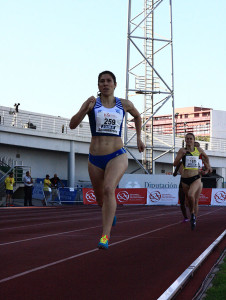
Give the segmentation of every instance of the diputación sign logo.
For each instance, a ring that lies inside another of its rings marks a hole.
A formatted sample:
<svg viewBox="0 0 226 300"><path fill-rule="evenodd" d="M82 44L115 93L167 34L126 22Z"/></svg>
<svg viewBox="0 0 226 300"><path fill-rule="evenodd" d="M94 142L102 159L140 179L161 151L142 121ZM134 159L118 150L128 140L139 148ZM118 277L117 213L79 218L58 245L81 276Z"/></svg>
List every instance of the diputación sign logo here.
<svg viewBox="0 0 226 300"><path fill-rule="evenodd" d="M86 193L86 198L87 202L91 203L95 203L96 202L96 198L93 190L91 190Z"/></svg>
<svg viewBox="0 0 226 300"><path fill-rule="evenodd" d="M128 201L129 199L129 193L126 191L120 191L117 195L117 199L120 203L124 203Z"/></svg>
<svg viewBox="0 0 226 300"><path fill-rule="evenodd" d="M215 201L218 203L225 203L226 201L226 192L224 191L218 191L214 196Z"/></svg>
<svg viewBox="0 0 226 300"><path fill-rule="evenodd" d="M161 193L158 191L153 191L155 192L151 192L149 195L149 199L152 201L150 202L157 202L161 200Z"/></svg>

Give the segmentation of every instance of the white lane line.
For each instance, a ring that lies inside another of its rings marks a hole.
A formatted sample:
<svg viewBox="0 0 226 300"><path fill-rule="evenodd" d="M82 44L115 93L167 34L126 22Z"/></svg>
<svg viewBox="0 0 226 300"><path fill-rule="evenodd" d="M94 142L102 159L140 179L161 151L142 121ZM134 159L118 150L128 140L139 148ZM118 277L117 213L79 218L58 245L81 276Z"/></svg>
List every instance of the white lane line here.
<svg viewBox="0 0 226 300"><path fill-rule="evenodd" d="M102 227L102 224L97 226L84 228L82 229L78 229L70 231L66 231L64 232L51 234L39 236L40 237L35 237L27 239L18 240L9 242L1 243L0 242L0 246L4 246L12 244L24 242L40 239L45 238L52 237L65 234L76 232L83 231L95 228ZM146 219L149 219L161 216L167 216L167 214L161 214L159 215L158 215L146 217L139 218L118 222L118 224L130 222L135 222Z"/></svg>
<svg viewBox="0 0 226 300"><path fill-rule="evenodd" d="M93 220L100 217L101 216L100 212L97 212L96 217L93 217L93 211L92 214L92 218L86 218L88 219L81 218L85 215L80 215L81 219L70 219L62 221L57 221L41 223L28 225L14 226L15 227L0 228L0 231L12 230L13 229L27 228L40 226L44 225L64 223L71 222L71 221L73 222L82 221ZM163 213L161 214L151 216L154 218L155 217L166 215L178 214L178 211L176 211L174 212ZM117 216L128 216L128 214L127 213L123 213L121 214L117 214ZM29 220L25 220L27 221L30 221L30 218ZM35 219L31 219L33 221ZM150 214L149 210L148 213ZM89 214L91 213L86 213ZM123 222L125 222L124 220Z"/></svg>
<svg viewBox="0 0 226 300"><path fill-rule="evenodd" d="M21 277L28 274L56 265L81 256L95 252L99 250L99 249L94 248L96 249L94 249L77 254L73 256L68 257L64 259L59 260L39 267L34 268L24 272L16 274L12 276L7 277L0 280L0 283L6 282L16 278ZM156 232L161 230L178 224L182 222L177 222L172 224L164 226L160 228L153 230L131 237L125 239L117 242L115 242L109 245L109 247L115 246L115 245L129 241L143 236L147 235L151 233ZM203 214L202 217L208 214L210 213L205 213L207 214Z"/></svg>
<svg viewBox="0 0 226 300"><path fill-rule="evenodd" d="M20 218L14 219L13 217L11 220L7 219L8 220L2 220L1 222L5 224L6 221L10 222L13 221L13 222L22 221L24 222L24 220L29 221L33 221L45 219L49 219L49 220L53 219L57 219L67 217L75 217L79 215L81 217L85 215L90 214L89 212L84 213L76 212L78 213L69 214L71 215L65 214L61 214L56 216L48 215L43 215L39 217L29 217L28 219L26 214L26 219L22 217ZM1 229L0 230L5 230L3 229L5 228ZM97 212L98 213L102 211Z"/></svg>
<svg viewBox="0 0 226 300"><path fill-rule="evenodd" d="M74 259L78 257L82 256L98 251L104 251L97 248L96 248L94 249L77 254L60 260L34 268L8 277L4 278L0 280L0 283L3 283L9 281L13 279L18 278L31 273L54 266L61 263ZM169 227L176 225L181 222L177 222L172 224L161 227L135 236L110 244L109 247L110 247L141 237Z"/></svg>
<svg viewBox="0 0 226 300"><path fill-rule="evenodd" d="M41 210L36 213L34 212L31 217L31 215L29 215L30 219L27 219L28 215L27 214L19 215L18 217L18 214L2 216L1 217L0 223L3 222L7 221L3 219L5 219L12 221L18 221L23 220L24 222L24 217L26 217L26 220L35 220L49 218L57 218L66 216L83 215L89 214L94 212L98 213L102 210L98 207L94 207L89 209L69 210L70 209L65 210L65 209L57 211L51 211L45 212L41 211ZM143 209L139 208L132 210L126 211L126 214L133 214L136 210L136 212L140 211L140 213L144 212L146 213L150 213L150 210L147 210L147 206L146 205ZM155 210L155 212L162 211L163 209L162 207L161 209ZM15 219L15 216L20 218ZM54 214L58 214L56 216L52 215ZM119 212L121 212L120 209ZM9 218L10 216L11 220Z"/></svg>
<svg viewBox="0 0 226 300"><path fill-rule="evenodd" d="M62 223L73 222L77 222L94 220L98 218L98 215L97 217L93 217L84 219L70 219L62 221L47 222L43 223L34 224L30 225L26 225L10 227L6 228L0 229L0 231L2 230L3 231L15 229L25 228L36 227L46 225L58 224Z"/></svg>
<svg viewBox="0 0 226 300"><path fill-rule="evenodd" d="M75 210L70 210L64 211L66 210L55 212L56 211L51 212L49 211L45 213L40 211L40 213L33 213L33 216L29 215L29 219L27 218L28 216L27 214L17 216L19 215L17 214L13 215L1 216L1 218L0 223L4 223L7 221L24 221L24 218L25 216L27 221L32 220L47 219L45 218L51 219L55 219L60 217L60 218L69 216L70 217L77 216L77 215L81 216L89 214L97 213L101 213L101 209L99 208L93 208L92 210L90 209L89 211L85 209ZM143 212L148 213L150 213L150 211L146 209L146 206L144 210L143 208ZM132 214L134 213L134 209L133 211L127 211L126 214ZM136 213L138 210L137 208ZM9 218L10 216L10 220Z"/></svg>
<svg viewBox="0 0 226 300"><path fill-rule="evenodd" d="M207 257L212 251L220 242L224 237L226 234L226 230L206 249L184 272L173 282L173 284L157 299L160 300L169 300L173 298L173 297L179 289L181 289L187 280L192 276L195 271L199 266Z"/></svg>
<svg viewBox="0 0 226 300"><path fill-rule="evenodd" d="M70 233L79 231L83 231L96 228L101 227L103 226L101 225L97 226L95 226L86 228L73 230L71 231L67 231L59 233L51 234L37 237L26 239L20 240L9 242L4 243L0 243L0 246L4 246L12 244L24 242L29 241L36 240L44 238L52 237L61 235Z"/></svg>
<svg viewBox="0 0 226 300"><path fill-rule="evenodd" d="M51 214L38 216L29 216L29 218L27 218L27 215L21 216L19 216L21 217L16 219L12 217L12 218L10 221L9 219L0 221L1 224L1 222L5 224L6 221L10 222L13 221L13 222L22 221L24 222L24 220L29 221L27 222L45 219L51 220L56 219L68 217L72 217L76 218L78 216L83 217L83 216L92 214L92 216L95 212L97 215L101 215L101 209L98 210L86 211L85 212L81 210L82 211L78 211L68 214L64 212L64 214L59 214L55 216ZM0 228L0 231L5 230L7 230L8 228ZM12 228L16 228L16 226L12 227L9 227L10 230ZM25 216L26 218L26 219L24 218ZM55 222L58 223L58 221ZM28 226L30 226L29 224ZM32 224L31 226L33 226ZM27 227L26 225L25 227Z"/></svg>
<svg viewBox="0 0 226 300"><path fill-rule="evenodd" d="M58 264L62 263L75 258L88 254L100 250L98 249L94 249L92 250L86 251L73 256L71 256L67 258L56 261L42 266L34 268L24 272L16 274L12 276L10 276L0 280L0 284L1 283L17 278L34 272L50 267L55 265Z"/></svg>
<svg viewBox="0 0 226 300"><path fill-rule="evenodd" d="M26 242L33 240L36 240L44 238L52 237L65 234L76 232L83 231L95 228L101 227L103 225L99 225L97 226L84 228L82 229L77 229L75 230L58 233L45 235L37 237L26 239L9 242L4 243L0 243L0 246L4 246L17 243ZM136 222L141 220L155 218L161 216L166 216L179 213L177 210L176 212L170 213L165 213L157 215L153 215L148 217L144 217L128 220L126 220L118 222L118 224L130 222ZM210 214L213 212L208 212L199 216L199 218ZM38 226L36 225L31 225L34 226ZM62 222L64 222L63 220ZM57 223L59 223L58 221ZM180 221L179 223L181 223Z"/></svg>

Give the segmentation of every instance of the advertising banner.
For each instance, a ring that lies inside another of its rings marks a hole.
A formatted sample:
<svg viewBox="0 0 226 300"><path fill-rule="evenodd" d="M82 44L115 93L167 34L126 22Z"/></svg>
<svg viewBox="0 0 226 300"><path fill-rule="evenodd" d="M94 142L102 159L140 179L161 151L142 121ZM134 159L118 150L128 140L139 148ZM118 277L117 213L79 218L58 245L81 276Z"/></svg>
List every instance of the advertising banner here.
<svg viewBox="0 0 226 300"><path fill-rule="evenodd" d="M83 193L83 203L86 204L97 204L96 199L94 192L92 188L84 188L82 189Z"/></svg>
<svg viewBox="0 0 226 300"><path fill-rule="evenodd" d="M147 191L147 205L177 205L178 203L178 190L176 189L154 189L148 188Z"/></svg>
<svg viewBox="0 0 226 300"><path fill-rule="evenodd" d="M65 187L63 188L59 188L60 198L60 202L62 202L64 204L75 204L76 197L77 193L77 190L73 188L69 188Z"/></svg>
<svg viewBox="0 0 226 300"><path fill-rule="evenodd" d="M116 200L118 204L146 204L147 196L147 189L138 188L132 189L122 189L118 188L120 189L116 189L115 196L116 196ZM97 204L93 189L91 188L83 188L83 203L86 204Z"/></svg>
<svg viewBox="0 0 226 300"><path fill-rule="evenodd" d="M211 205L218 206L226 206L226 189L222 188L223 189L212 189L211 201Z"/></svg>
<svg viewBox="0 0 226 300"><path fill-rule="evenodd" d="M35 185L34 183L32 194L32 198L34 199L43 200L44 198L43 188L43 184L36 183Z"/></svg>
<svg viewBox="0 0 226 300"><path fill-rule="evenodd" d="M210 205L211 203L211 197L212 189L210 188L203 188L200 195L199 201L199 205Z"/></svg>
<svg viewBox="0 0 226 300"><path fill-rule="evenodd" d="M180 177L179 175L175 177L172 175L160 175L140 174L124 174L122 178L119 183L119 188L142 188L163 189L179 189Z"/></svg>
<svg viewBox="0 0 226 300"><path fill-rule="evenodd" d="M147 200L147 189L143 188L129 188L127 189L120 188L116 189L116 200L118 204L146 204Z"/></svg>

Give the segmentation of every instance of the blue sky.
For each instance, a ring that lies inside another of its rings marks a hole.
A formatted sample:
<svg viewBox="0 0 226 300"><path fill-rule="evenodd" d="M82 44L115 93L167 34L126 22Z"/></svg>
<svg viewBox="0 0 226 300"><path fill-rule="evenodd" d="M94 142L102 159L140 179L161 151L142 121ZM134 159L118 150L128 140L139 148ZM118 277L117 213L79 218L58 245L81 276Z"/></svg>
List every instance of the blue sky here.
<svg viewBox="0 0 226 300"><path fill-rule="evenodd" d="M1 41L0 54L1 58L0 67L0 105L11 107L17 102L21 104L19 109L70 118L88 97L97 93L97 77L100 72L106 69L113 71L116 75L118 84L115 95L124 98L125 94L127 31L127 19L128 1L120 0L111 1L107 0L0 0L0 19ZM226 20L225 16L226 6L226 0L173 0L174 79L175 83L175 107L200 106L226 111L226 105L224 89L226 77L226 40L225 36ZM140 12L143 8L143 0L133 0L134 11ZM171 113L170 106L166 106L159 113ZM135 104L139 111L143 111L143 103L139 102ZM154 28L157 33L162 28Z"/></svg>

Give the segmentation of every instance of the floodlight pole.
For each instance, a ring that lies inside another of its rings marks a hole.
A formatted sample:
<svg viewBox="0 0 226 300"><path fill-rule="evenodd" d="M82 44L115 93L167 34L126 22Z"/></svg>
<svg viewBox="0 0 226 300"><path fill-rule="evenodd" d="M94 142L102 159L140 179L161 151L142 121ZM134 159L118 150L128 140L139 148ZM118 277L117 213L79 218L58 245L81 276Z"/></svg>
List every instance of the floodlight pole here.
<svg viewBox="0 0 226 300"><path fill-rule="evenodd" d="M144 6L140 13L132 17L132 0L128 0L128 17L127 40L127 51L126 74L126 94L125 98L128 100L130 96L129 92L135 93L134 97L141 93L144 97L144 107L142 133L142 138L145 143L146 149L143 154L143 169L147 172L153 173L152 165L155 160L153 156L154 150L154 140L155 138L153 128L153 119L148 118L149 116L153 117L157 111L156 108L159 103L166 102L163 97L160 101L156 101L165 95L167 99L171 98L172 104L172 141L171 150L173 162L175 158L175 124L174 101L174 81L173 58L173 41L172 12L172 0L169 1L170 12L166 19L170 18L170 33L168 38L157 38L154 34L154 12L160 5L165 4L167 0L144 0ZM167 84L168 76L162 76L161 71L157 70L156 64L154 67L154 57L162 50L168 48L171 53L171 64L169 64L169 70L171 73L171 82ZM125 116L124 135L124 144L128 149L127 120L127 115ZM130 76L134 77L135 86L131 86ZM153 47L158 43L162 43L161 47ZM131 54L133 54L132 50L136 52L134 56ZM138 57L140 57L140 61L136 62ZM131 50L130 44L134 46ZM150 120L149 123L145 121ZM142 28L144 29L142 34Z"/></svg>
<svg viewBox="0 0 226 300"><path fill-rule="evenodd" d="M129 97L128 93L129 85L129 77L130 59L130 43L129 36L131 29L130 18L131 20L131 0L129 0L128 3L128 17L127 34L127 54L126 71L126 89L125 98L127 101ZM124 144L126 144L127 138L127 123L128 115L126 112L125 116L124 127Z"/></svg>

